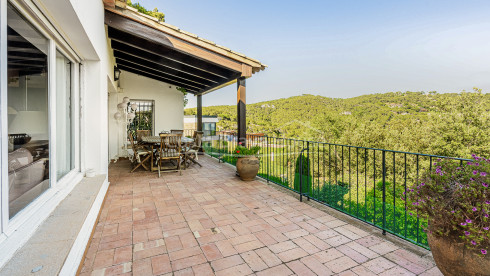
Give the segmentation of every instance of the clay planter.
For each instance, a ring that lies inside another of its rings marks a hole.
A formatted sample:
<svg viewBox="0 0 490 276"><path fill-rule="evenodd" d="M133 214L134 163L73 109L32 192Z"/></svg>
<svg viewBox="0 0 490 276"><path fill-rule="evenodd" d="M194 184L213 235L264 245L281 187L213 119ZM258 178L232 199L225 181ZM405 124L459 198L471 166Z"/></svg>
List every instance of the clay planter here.
<svg viewBox="0 0 490 276"><path fill-rule="evenodd" d="M471 250L466 248L463 243L457 243L445 238L435 237L428 233L427 235L430 248L437 266L445 276L477 276L490 275L490 259L487 255L483 256L476 250Z"/></svg>
<svg viewBox="0 0 490 276"><path fill-rule="evenodd" d="M260 164L260 162L258 158L254 156L245 156L241 157L237 157L236 168L240 178L244 181L250 181L254 180L259 170Z"/></svg>

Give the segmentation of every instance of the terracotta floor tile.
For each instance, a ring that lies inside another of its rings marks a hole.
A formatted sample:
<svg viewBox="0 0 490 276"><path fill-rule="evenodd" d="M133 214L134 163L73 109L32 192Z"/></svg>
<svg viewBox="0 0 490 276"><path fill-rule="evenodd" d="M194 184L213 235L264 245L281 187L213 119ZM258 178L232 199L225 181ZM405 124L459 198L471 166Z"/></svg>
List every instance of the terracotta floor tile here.
<svg viewBox="0 0 490 276"><path fill-rule="evenodd" d="M323 275L327 276L328 275L332 275L333 273L330 269L323 265L318 259L313 256L307 256L299 260L304 264L312 271L318 275Z"/></svg>
<svg viewBox="0 0 490 276"><path fill-rule="evenodd" d="M295 261L293 261L285 264L296 274L299 275L311 276L315 276L316 274L313 272L306 266L301 262L297 260Z"/></svg>
<svg viewBox="0 0 490 276"><path fill-rule="evenodd" d="M210 276L214 275L214 273L209 263L204 263L206 264L197 265L192 267L192 269L195 275L204 276Z"/></svg>
<svg viewBox="0 0 490 276"><path fill-rule="evenodd" d="M277 266L276 266L263 271L257 273L257 276L261 276L278 275L284 276L288 275L292 275L294 274L286 265L282 264Z"/></svg>
<svg viewBox="0 0 490 276"><path fill-rule="evenodd" d="M219 271L217 271L216 274L218 276L224 276L237 275L235 276L244 275L249 275L253 273L250 267L246 264L243 264L235 266Z"/></svg>
<svg viewBox="0 0 490 276"><path fill-rule="evenodd" d="M259 256L256 252L252 251L247 251L249 252L241 253L240 255L254 272L260 271L268 268L268 266Z"/></svg>
<svg viewBox="0 0 490 276"><path fill-rule="evenodd" d="M257 254L264 262L268 267L273 267L278 265L282 263L282 262L277 256L277 255L272 252L269 248L265 247L264 248L256 249L255 251Z"/></svg>
<svg viewBox="0 0 490 276"><path fill-rule="evenodd" d="M287 262L298 259L304 257L308 255L308 253L301 248L297 247L280 253L276 255L284 262Z"/></svg>
<svg viewBox="0 0 490 276"><path fill-rule="evenodd" d="M128 246L117 248L115 250L114 259L113 263L116 264L124 263L132 261L132 246L130 245Z"/></svg>
<svg viewBox="0 0 490 276"><path fill-rule="evenodd" d="M200 255L196 255L189 257L188 257L174 261L172 261L172 267L174 271L190 267L201 264L207 262L206 257L202 254L198 254Z"/></svg>
<svg viewBox="0 0 490 276"><path fill-rule="evenodd" d="M332 270L334 273L338 273L349 269L358 265L356 262L347 256L344 256L326 263L325 262L325 266Z"/></svg>
<svg viewBox="0 0 490 276"><path fill-rule="evenodd" d="M98 251L97 253L93 264L93 268L100 268L112 266L114 258L114 254L115 250L113 249L108 249L110 250L106 250Z"/></svg>
<svg viewBox="0 0 490 276"><path fill-rule="evenodd" d="M211 261L223 258L223 256L217 246L213 243L209 244L207 244L202 246L201 248L208 261Z"/></svg>
<svg viewBox="0 0 490 276"><path fill-rule="evenodd" d="M278 186L267 185L259 181L243 182L236 178L234 169L205 156L199 156L202 167L191 166L180 175L176 173L163 174L159 179L157 174L143 171L129 173L129 163L125 159L109 166L109 190L91 241L82 265L81 275L249 275L335 275L407 275L442 276L430 257L415 254L380 237L370 234L374 228L351 225L336 215L336 210L329 214L300 201L296 198L280 191Z"/></svg>
<svg viewBox="0 0 490 276"><path fill-rule="evenodd" d="M376 274L379 274L397 265L383 257L379 257L363 264L363 266L367 268L371 271Z"/></svg>
<svg viewBox="0 0 490 276"><path fill-rule="evenodd" d="M219 271L222 270L235 266L245 263L244 262L240 255L234 255L229 257L228 257L211 262L211 265L215 271Z"/></svg>

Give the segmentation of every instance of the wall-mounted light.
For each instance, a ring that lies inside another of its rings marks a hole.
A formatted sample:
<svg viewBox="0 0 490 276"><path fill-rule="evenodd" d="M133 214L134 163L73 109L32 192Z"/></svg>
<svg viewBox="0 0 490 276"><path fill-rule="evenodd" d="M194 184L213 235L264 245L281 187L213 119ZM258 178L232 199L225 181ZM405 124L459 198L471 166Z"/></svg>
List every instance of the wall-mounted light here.
<svg viewBox="0 0 490 276"><path fill-rule="evenodd" d="M119 80L121 72L122 71L115 66L114 69L114 80L117 81Z"/></svg>

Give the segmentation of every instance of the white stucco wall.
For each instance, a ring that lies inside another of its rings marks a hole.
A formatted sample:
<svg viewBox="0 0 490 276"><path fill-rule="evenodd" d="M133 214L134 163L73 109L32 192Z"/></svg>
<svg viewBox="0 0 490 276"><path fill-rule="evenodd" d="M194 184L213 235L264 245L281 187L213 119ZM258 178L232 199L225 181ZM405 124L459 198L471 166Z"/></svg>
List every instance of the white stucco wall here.
<svg viewBox="0 0 490 276"><path fill-rule="evenodd" d="M81 59L84 66L84 71L81 75L80 107L81 111L81 171L83 172L87 169L94 169L98 175L107 173L109 160L108 151L108 120L100 118L108 118L108 93L115 90L117 86L113 79L113 73L114 59L107 39L106 28L104 24L104 8L102 0L68 0L64 1L54 0L39 0L51 22L57 27L68 42L71 48L75 50Z"/></svg>
<svg viewBox="0 0 490 276"><path fill-rule="evenodd" d="M109 96L109 157L114 158L119 154L118 151L123 145L124 126L121 122L117 122L114 118L114 113L117 112L117 103L120 103L125 96L131 99L146 100L155 100L155 134L163 130L178 129L183 129L184 108L183 103L183 94L172 85L128 72L122 71L119 83L122 93L111 93Z"/></svg>

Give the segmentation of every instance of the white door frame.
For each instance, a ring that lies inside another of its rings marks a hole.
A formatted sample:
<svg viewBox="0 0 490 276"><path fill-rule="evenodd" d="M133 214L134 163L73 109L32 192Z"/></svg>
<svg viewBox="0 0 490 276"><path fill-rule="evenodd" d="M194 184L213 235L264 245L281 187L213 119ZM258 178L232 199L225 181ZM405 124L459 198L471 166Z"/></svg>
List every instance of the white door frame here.
<svg viewBox="0 0 490 276"><path fill-rule="evenodd" d="M8 85L7 66L7 62L1 62L0 65L0 177L0 234L3 233L8 221L8 158L7 154L8 150L8 137L6 140L4 134L8 133L7 119L8 115L7 93ZM7 61L7 0L0 0L0 60Z"/></svg>

